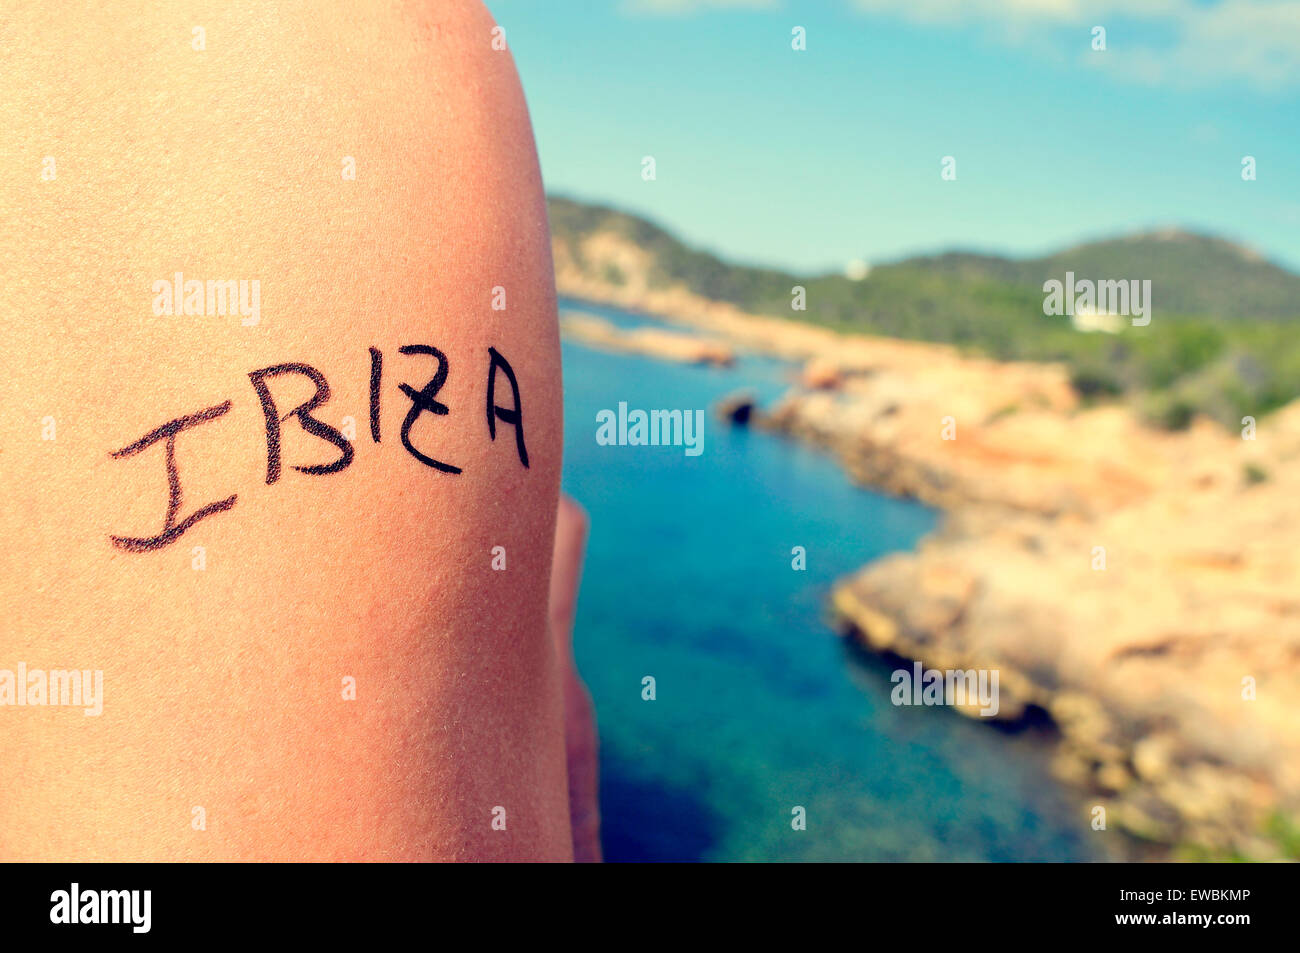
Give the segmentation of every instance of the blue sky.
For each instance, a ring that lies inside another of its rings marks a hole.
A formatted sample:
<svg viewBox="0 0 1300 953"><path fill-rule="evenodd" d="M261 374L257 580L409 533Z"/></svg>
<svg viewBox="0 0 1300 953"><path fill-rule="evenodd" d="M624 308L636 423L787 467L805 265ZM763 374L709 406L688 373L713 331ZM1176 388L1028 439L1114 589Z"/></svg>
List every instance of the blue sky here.
<svg viewBox="0 0 1300 953"><path fill-rule="evenodd" d="M507 0L488 0L514 54L529 102L548 191L608 204L649 217L691 243L732 260L806 271L840 270L852 259L878 262L952 248L1031 256L1090 239L1165 226L1185 227L1242 242L1284 265L1300 271L1300 0L1125 0ZM1244 183L1240 165L1247 154L1256 158L1258 180ZM956 158L956 181L940 179L942 157ZM1092 51L1092 27L1106 28L1106 51ZM806 28L807 50L790 49L794 26ZM642 180L641 159L655 156L657 180Z"/></svg>

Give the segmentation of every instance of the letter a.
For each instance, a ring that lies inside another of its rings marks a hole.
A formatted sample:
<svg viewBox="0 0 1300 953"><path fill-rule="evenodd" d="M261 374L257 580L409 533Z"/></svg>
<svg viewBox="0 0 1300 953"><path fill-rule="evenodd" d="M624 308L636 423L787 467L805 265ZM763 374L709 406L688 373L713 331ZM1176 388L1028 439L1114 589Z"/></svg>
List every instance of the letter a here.
<svg viewBox="0 0 1300 953"><path fill-rule="evenodd" d="M490 362L488 372L486 408L488 426L491 439L495 441L497 420L515 427L516 442L519 459L525 468L529 468L529 461L524 439L521 400L516 377L509 363L495 348L489 347ZM495 405L495 385L498 369L504 372L512 390L513 408L508 409Z"/></svg>

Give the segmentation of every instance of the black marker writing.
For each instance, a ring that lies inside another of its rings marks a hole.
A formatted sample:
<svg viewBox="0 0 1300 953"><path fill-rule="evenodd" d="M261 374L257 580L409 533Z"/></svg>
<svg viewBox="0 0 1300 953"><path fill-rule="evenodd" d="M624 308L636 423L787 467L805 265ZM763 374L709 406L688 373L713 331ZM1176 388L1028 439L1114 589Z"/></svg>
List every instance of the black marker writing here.
<svg viewBox="0 0 1300 953"><path fill-rule="evenodd" d="M382 375L382 352L374 347L370 347L369 352L371 364L370 383L370 430L373 442L380 443L380 390Z"/></svg>
<svg viewBox="0 0 1300 953"><path fill-rule="evenodd" d="M404 382L399 385L401 390L413 403L404 420L401 429L401 441L404 447L418 460L426 465L447 473L458 474L462 472L461 468L435 460L422 453L411 444L409 437L411 427L421 414L427 412L436 415L447 415L449 411L446 405L436 400L435 396L443 385L449 372L449 365L446 356L436 348L424 345L409 345L398 348L400 354L424 354L434 356L439 362L438 369L432 379L419 391Z"/></svg>
<svg viewBox="0 0 1300 953"><path fill-rule="evenodd" d="M341 472L353 462L354 446L340 431L312 416L312 412L330 400L330 388L322 372L303 363L283 363L248 372L264 412L267 445L267 485L277 483L281 474L281 425L296 417L304 432L336 446L341 455L331 463L292 467L302 473L320 475ZM226 414L232 407L230 400L192 415L172 420L110 456L115 459L130 456L164 440L169 487L169 501L162 533L151 537L109 536L113 545L129 552L146 552L173 542L198 521L234 506L237 495L203 507L179 521L182 495L175 457L175 439L180 432ZM409 345L398 348L402 355L429 355L439 362L433 377L419 390L404 382L398 388L412 403L399 431L402 445L419 463L442 472L460 475L462 468L434 459L414 447L409 433L422 414L444 417L451 411L437 396L449 378L449 359L440 349L427 345ZM490 439L496 441L498 421L513 426L518 457L524 468L530 467L522 422L522 401L516 376L509 362L494 348L490 347L486 391L486 413ZM266 380L290 374L302 375L315 384L315 395L281 417ZM380 421L383 356L378 348L370 347L370 433L374 444L381 441ZM498 371L503 372L512 391L512 407L496 405L496 383Z"/></svg>
<svg viewBox="0 0 1300 953"><path fill-rule="evenodd" d="M266 423L268 455L266 484L274 484L279 478L281 469L280 456L280 425L296 415L305 432L334 444L341 450L341 457L332 463L293 467L298 471L309 474L327 474L344 470L353 460L353 449L350 442L336 429L312 417L310 412L329 400L330 392L327 382L320 372L306 364L286 363L250 372L249 377L260 399ZM317 387L314 396L281 418L269 389L264 382L267 378L292 373L302 374L312 380Z"/></svg>
<svg viewBox="0 0 1300 953"><path fill-rule="evenodd" d="M510 365L502 355L493 348L489 346L490 361L488 373L486 409L489 431L492 441L496 440L496 423L498 419L515 427L516 443L520 460L525 468L529 466L523 431L521 399L515 375ZM503 370L511 386L514 408L509 410L495 405L495 388L496 372L498 368Z"/></svg>
<svg viewBox="0 0 1300 953"><path fill-rule="evenodd" d="M151 537L125 537L109 535L113 545L130 552L146 552L163 546L175 540L201 519L233 507L238 495L232 495L224 500L204 506L178 523L176 519L181 506L182 493L175 458L175 437L185 430L224 415L231 407L231 402L227 401L192 415L172 420L124 448L109 454L114 459L127 457L142 451L161 439L165 439L165 458L169 484L169 501L162 534Z"/></svg>

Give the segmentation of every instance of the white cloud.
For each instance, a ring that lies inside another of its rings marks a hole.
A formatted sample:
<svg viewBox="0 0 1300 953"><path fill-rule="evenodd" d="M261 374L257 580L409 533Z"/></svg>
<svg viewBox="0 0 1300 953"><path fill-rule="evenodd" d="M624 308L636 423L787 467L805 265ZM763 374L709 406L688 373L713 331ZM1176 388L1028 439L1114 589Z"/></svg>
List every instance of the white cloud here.
<svg viewBox="0 0 1300 953"><path fill-rule="evenodd" d="M853 6L864 13L933 26L982 28L993 38L1008 45L1059 47L1061 30L1079 30L1081 51L1089 63L1137 82L1189 87L1224 81L1242 81L1262 89L1277 90L1300 85L1300 4L1292 0L1219 0L1213 4L1192 0L951 0L852 0ZM1107 51L1095 54L1089 49L1089 31L1095 24L1107 28Z"/></svg>

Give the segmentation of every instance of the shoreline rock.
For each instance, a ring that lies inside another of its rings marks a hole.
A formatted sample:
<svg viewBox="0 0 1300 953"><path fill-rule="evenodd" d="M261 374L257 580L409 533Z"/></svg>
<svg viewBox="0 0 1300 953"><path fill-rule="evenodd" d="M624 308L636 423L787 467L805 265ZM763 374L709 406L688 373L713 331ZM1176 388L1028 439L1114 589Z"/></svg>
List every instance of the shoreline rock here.
<svg viewBox="0 0 1300 953"><path fill-rule="evenodd" d="M693 336L650 327L625 330L594 316L566 313L561 315L560 324L562 335L596 348L622 353L633 353L675 362L716 366L731 366L735 360L735 352L727 343L716 339Z"/></svg>
<svg viewBox="0 0 1300 953"><path fill-rule="evenodd" d="M753 392L746 390L741 390L724 396L715 405L714 410L717 417L734 425L744 426L749 424L757 408L757 398Z"/></svg>

